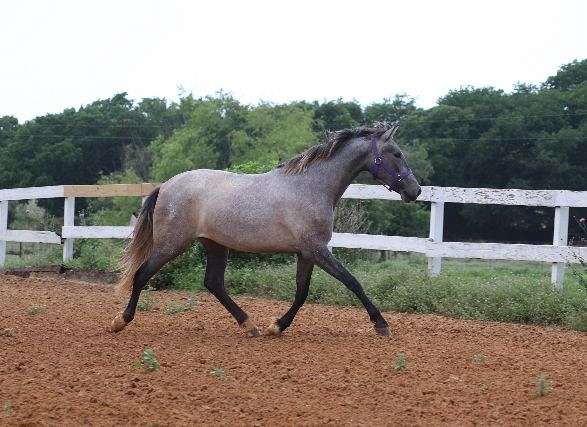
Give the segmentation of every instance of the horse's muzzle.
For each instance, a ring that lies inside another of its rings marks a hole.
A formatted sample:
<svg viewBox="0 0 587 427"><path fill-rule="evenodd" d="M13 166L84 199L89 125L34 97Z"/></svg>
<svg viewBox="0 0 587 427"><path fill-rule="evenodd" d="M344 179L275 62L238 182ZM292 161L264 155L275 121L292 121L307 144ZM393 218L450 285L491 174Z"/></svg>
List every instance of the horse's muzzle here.
<svg viewBox="0 0 587 427"><path fill-rule="evenodd" d="M400 194L402 201L408 203L414 201L418 198L421 193L421 189L418 185L418 188L414 191L404 190L400 192Z"/></svg>

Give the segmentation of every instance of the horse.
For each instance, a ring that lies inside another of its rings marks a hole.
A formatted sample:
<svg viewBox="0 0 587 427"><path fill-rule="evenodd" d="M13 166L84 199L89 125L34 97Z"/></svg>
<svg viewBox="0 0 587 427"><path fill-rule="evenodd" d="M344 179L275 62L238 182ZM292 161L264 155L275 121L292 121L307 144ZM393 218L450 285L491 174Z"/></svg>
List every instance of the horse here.
<svg viewBox="0 0 587 427"><path fill-rule="evenodd" d="M171 178L151 193L143 204L131 238L122 256L123 273L117 287L119 292L131 292L127 307L113 319L109 330L114 333L122 330L133 320L141 291L151 277L167 263L182 253L197 240L204 245L206 258L204 285L231 314L248 337L260 336L261 332L247 314L228 294L224 282L229 250L260 253L283 252L297 254L296 295L290 309L267 328L264 334L278 336L289 326L306 299L314 266L318 266L346 286L360 300L367 312L377 334L388 337L389 326L377 307L372 303L357 280L333 255L327 246L332 236L335 207L346 189L360 172L369 171L375 179L389 190L399 193L403 202L415 201L422 191L394 137L398 129L398 124L377 123L369 127L362 127L327 133L323 142L310 148L265 174L238 174L225 171L205 169L187 171Z"/></svg>

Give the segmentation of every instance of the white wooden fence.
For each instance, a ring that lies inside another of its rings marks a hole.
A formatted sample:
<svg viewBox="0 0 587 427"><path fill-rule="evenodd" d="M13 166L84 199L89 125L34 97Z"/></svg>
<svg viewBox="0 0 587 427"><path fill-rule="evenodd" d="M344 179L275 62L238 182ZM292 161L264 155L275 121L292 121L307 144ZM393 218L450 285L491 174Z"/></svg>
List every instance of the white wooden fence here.
<svg viewBox="0 0 587 427"><path fill-rule="evenodd" d="M568 247L569 207L587 207L587 191L577 192L562 190L533 190L442 187L423 187L421 197L417 200L431 203L430 229L429 238L340 233L335 232L329 245L333 247L356 248L423 253L428 257L429 273L434 276L441 273L441 258L471 258L550 262L552 266L551 278L556 287L562 287L566 264L587 260L587 247ZM73 239L92 238L106 238L127 239L133 231L131 226L75 226L75 197L147 196L156 184L141 184L123 184L96 186L56 186L8 189L0 190L0 267L4 265L7 241L63 244L63 261L73 258ZM443 242L444 203L464 203L555 207L553 245ZM64 223L60 236L50 231L11 230L7 229L8 201L42 198L64 198ZM352 184L344 194L343 198L362 199L400 200L399 195L389 192L380 186Z"/></svg>

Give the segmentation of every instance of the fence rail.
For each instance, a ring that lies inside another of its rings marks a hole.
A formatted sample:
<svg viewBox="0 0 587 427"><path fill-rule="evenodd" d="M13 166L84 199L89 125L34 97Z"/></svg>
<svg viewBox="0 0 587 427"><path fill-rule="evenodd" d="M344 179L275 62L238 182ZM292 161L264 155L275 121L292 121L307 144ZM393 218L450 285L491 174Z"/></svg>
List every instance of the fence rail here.
<svg viewBox="0 0 587 427"><path fill-rule="evenodd" d="M587 259L587 247L567 247L568 237L569 207L587 207L587 191L498 189L477 188L441 187L423 187L419 201L431 203L429 238L340 233L334 233L328 246L337 247L371 249L422 253L428 257L429 273L434 276L441 273L442 258L471 258L550 262L552 266L551 281L559 288L563 286L566 263L578 263L582 259ZM73 185L4 189L0 190L0 268L5 264L6 241L62 244L64 262L73 258L73 239L89 239L104 238L127 239L132 233L132 226L75 226L75 198L133 196L146 197L158 184L144 183L139 184L87 185ZM553 245L447 242L443 242L444 203L538 206L555 208ZM42 198L64 198L64 224L59 235L51 231L8 230L8 202L12 201ZM398 194L389 192L381 186L352 184L344 194L343 198L360 199L401 200Z"/></svg>

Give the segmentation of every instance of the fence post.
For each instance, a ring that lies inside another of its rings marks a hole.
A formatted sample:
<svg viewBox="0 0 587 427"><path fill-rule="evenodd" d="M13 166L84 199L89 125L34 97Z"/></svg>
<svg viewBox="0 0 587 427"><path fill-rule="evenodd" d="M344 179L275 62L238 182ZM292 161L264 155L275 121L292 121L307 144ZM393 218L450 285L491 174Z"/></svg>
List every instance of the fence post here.
<svg viewBox="0 0 587 427"><path fill-rule="evenodd" d="M433 242L442 242L443 240L444 207L444 202L440 201L431 202L430 226L429 239ZM430 276L435 277L439 275L441 271L442 262L442 258L438 257L428 257L428 270Z"/></svg>
<svg viewBox="0 0 587 427"><path fill-rule="evenodd" d="M555 209L553 241L553 246L567 246L568 240L569 209L570 207L558 206ZM551 281L556 289L562 289L563 285L566 265L565 263L553 263L551 269Z"/></svg>
<svg viewBox="0 0 587 427"><path fill-rule="evenodd" d="M0 201L0 234L5 234L7 230L8 226L8 201ZM0 240L0 269L4 266L6 258L6 240Z"/></svg>
<svg viewBox="0 0 587 427"><path fill-rule="evenodd" d="M64 226L74 226L75 206L75 197L66 197L64 204ZM74 239L68 238L64 239L63 252L63 261L65 262L71 260L73 257L73 247Z"/></svg>

